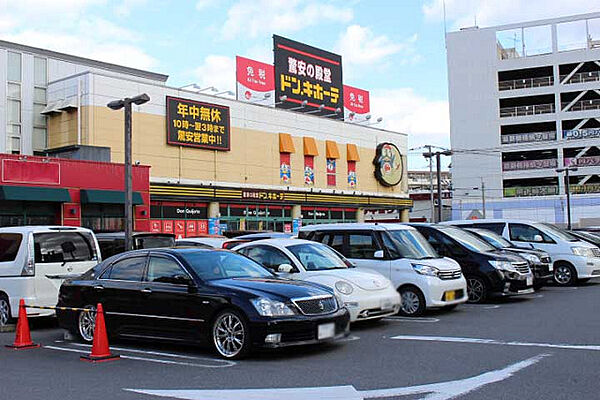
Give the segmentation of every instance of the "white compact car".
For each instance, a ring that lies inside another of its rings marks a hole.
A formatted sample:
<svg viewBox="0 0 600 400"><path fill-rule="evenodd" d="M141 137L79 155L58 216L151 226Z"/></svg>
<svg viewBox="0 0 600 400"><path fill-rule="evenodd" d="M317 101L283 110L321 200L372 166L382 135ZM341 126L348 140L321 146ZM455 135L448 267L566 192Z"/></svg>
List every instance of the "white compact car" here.
<svg viewBox="0 0 600 400"><path fill-rule="evenodd" d="M332 288L350 313L351 322L382 318L397 313L400 308L400 296L389 280L377 272L353 268L351 264L335 251L322 244L300 239L266 239L238 245L234 250L256 261L284 277L318 283Z"/></svg>
<svg viewBox="0 0 600 400"><path fill-rule="evenodd" d="M188 246L209 249L214 248L218 249L222 248L223 244L229 239L225 237L193 237L195 238L176 239L176 246Z"/></svg>
<svg viewBox="0 0 600 400"><path fill-rule="evenodd" d="M360 269L365 268L376 271L389 278L402 297L401 315L416 316L420 315L428 308L444 308L449 309L468 300L467 285L459 264L450 258L440 257L421 234L415 229L409 226L396 224L343 223L306 226L301 228L299 237L327 244L342 254Z"/></svg>
<svg viewBox="0 0 600 400"><path fill-rule="evenodd" d="M100 262L100 251L97 240L92 231L78 227L46 226L0 227L0 326L8 323L10 319L17 317L19 300L24 299L27 304L42 306L53 306L57 304L59 288L65 279L79 276ZM54 310L28 309L28 316L39 316L54 315Z"/></svg>

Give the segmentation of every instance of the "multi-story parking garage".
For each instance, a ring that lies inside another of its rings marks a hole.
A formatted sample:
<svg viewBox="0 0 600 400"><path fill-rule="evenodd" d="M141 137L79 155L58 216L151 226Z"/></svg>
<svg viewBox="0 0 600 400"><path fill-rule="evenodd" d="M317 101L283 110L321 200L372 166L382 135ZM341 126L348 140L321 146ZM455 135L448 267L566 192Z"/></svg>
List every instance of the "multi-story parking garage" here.
<svg viewBox="0 0 600 400"><path fill-rule="evenodd" d="M530 218L561 224L566 221L565 183L563 175L555 170L560 167L577 165L577 170L570 173L569 188L573 194L572 211L574 221L582 225L600 224L600 198L600 12L571 17L486 28L467 28L447 34L451 129L451 138L453 150L452 169L454 191L453 208L454 218L468 218L474 211L482 212L481 187L485 188L487 217Z"/></svg>

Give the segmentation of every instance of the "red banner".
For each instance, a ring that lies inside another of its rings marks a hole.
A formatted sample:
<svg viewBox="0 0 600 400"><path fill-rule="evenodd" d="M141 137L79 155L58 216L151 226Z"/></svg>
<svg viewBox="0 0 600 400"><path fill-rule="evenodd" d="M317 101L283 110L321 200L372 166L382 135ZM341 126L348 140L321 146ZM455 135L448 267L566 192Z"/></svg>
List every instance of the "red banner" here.
<svg viewBox="0 0 600 400"><path fill-rule="evenodd" d="M370 103L369 92L365 90L346 85L344 85L344 104L345 120L352 122L365 120L366 115L370 113Z"/></svg>
<svg viewBox="0 0 600 400"><path fill-rule="evenodd" d="M273 106L275 102L274 97L275 84L274 83L274 69L273 65L268 64L242 57L236 55L236 70L237 92L236 96L237 100L242 101Z"/></svg>
<svg viewBox="0 0 600 400"><path fill-rule="evenodd" d="M166 233L173 233L173 221L169 220L164 220L163 222L162 220L163 228L163 232Z"/></svg>
<svg viewBox="0 0 600 400"><path fill-rule="evenodd" d="M161 221L159 220L151 220L150 223L150 232L154 233L158 233L162 232Z"/></svg>
<svg viewBox="0 0 600 400"><path fill-rule="evenodd" d="M206 220L198 220L197 223L197 234L204 234L208 233L208 221Z"/></svg>
<svg viewBox="0 0 600 400"><path fill-rule="evenodd" d="M196 230L197 224L196 226L196 221L186 221L186 236L188 237L192 237L196 235Z"/></svg>
<svg viewBox="0 0 600 400"><path fill-rule="evenodd" d="M56 185L60 185L60 164L55 162L22 161L18 160L4 159L2 162L2 182L15 183L37 184Z"/></svg>

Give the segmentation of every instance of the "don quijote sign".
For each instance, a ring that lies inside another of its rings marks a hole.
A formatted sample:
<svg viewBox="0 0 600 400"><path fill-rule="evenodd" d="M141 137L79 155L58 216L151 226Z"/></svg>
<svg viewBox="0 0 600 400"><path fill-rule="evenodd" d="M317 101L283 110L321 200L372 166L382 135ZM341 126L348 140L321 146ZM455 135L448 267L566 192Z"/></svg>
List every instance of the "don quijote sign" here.
<svg viewBox="0 0 600 400"><path fill-rule="evenodd" d="M279 36L274 35L275 79L275 87L276 107L288 109L299 107L312 112L313 115L330 116L340 119L344 118L342 111L344 97L342 79L342 56Z"/></svg>

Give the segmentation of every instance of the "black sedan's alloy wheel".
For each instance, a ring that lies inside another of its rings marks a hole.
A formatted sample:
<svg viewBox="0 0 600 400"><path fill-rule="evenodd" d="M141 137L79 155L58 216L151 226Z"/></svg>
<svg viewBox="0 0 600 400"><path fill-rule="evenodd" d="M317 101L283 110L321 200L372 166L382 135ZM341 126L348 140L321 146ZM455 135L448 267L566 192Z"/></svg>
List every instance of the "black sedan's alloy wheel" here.
<svg viewBox="0 0 600 400"><path fill-rule="evenodd" d="M83 308L94 310L92 311L80 311L78 318L78 333L81 339L86 342L91 343L93 340L95 325L96 314L94 306L89 305Z"/></svg>
<svg viewBox="0 0 600 400"><path fill-rule="evenodd" d="M244 357L248 352L250 348L250 340L248 328L244 318L238 312L231 310L227 310L220 313L215 319L212 330L213 342L216 351L221 357L229 359L236 359Z"/></svg>
<svg viewBox="0 0 600 400"><path fill-rule="evenodd" d="M468 303L481 303L485 301L488 295L487 286L484 280L478 277L467 277L467 281Z"/></svg>

